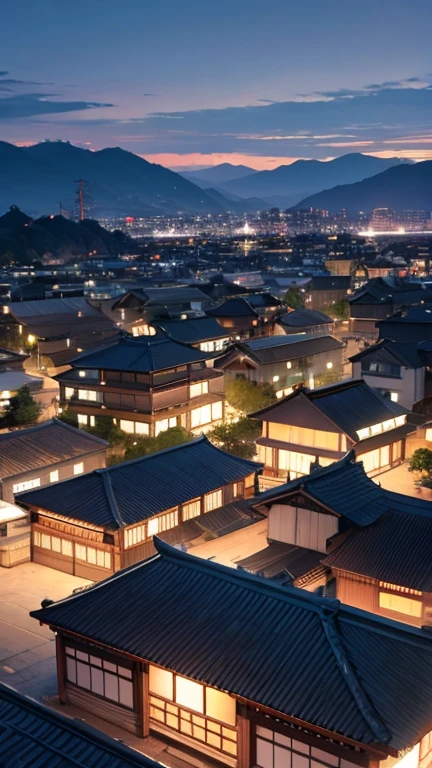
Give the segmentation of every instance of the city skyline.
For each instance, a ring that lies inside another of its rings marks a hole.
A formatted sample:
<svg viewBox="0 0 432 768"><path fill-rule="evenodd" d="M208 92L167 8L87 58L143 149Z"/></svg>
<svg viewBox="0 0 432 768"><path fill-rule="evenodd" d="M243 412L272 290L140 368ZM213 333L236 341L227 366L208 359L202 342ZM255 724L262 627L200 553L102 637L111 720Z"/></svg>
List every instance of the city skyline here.
<svg viewBox="0 0 432 768"><path fill-rule="evenodd" d="M427 54L430 6L426 0L416 0L407 19L406 4L401 0L363 3L361 9L333 0L325 8L315 0L294 9L277 0L265 8L255 2L221 0L216 9L202 8L196 0L188 0L180 6L172 0L160 5L126 0L119 9L104 10L78 0L70 10L60 12L52 0L34 5L25 0L11 9L0 30L0 139L23 145L47 139L64 139L93 150L116 145L174 169L211 166L225 161L265 170L303 158L329 159L350 152L363 152L383 157L402 156L417 160L432 159L432 77ZM38 24L37 46L33 36Z"/></svg>

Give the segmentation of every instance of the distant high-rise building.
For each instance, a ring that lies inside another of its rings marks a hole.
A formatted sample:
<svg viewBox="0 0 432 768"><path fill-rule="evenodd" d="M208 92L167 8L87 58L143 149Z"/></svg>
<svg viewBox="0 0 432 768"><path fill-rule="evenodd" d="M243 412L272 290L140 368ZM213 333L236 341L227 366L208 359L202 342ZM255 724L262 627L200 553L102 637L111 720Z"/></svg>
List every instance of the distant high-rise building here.
<svg viewBox="0 0 432 768"><path fill-rule="evenodd" d="M369 228L376 232L382 232L396 230L397 228L397 221L395 211L390 208L377 208L373 210Z"/></svg>

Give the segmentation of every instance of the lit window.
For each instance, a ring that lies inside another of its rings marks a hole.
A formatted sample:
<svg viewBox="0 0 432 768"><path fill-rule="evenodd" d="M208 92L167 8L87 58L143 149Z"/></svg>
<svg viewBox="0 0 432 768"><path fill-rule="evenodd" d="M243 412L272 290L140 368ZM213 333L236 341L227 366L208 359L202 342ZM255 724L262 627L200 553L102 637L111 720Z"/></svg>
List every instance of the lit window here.
<svg viewBox="0 0 432 768"><path fill-rule="evenodd" d="M190 396L191 398L202 395L208 393L208 383L209 382L205 381L204 382L194 383L196 384L191 384L190 389Z"/></svg>
<svg viewBox="0 0 432 768"><path fill-rule="evenodd" d="M202 500L198 499L182 506L182 520L188 520L198 516L201 514L201 501Z"/></svg>
<svg viewBox="0 0 432 768"><path fill-rule="evenodd" d="M212 406L210 404L197 408L191 411L191 427L195 428L199 426L211 423L212 419ZM216 403L212 405L218 405Z"/></svg>
<svg viewBox="0 0 432 768"><path fill-rule="evenodd" d="M214 421L222 419L223 408L222 401L218 401L218 402L213 403L211 407L212 415L212 421Z"/></svg>
<svg viewBox="0 0 432 768"><path fill-rule="evenodd" d="M135 422L135 428L136 434L149 436L149 424L147 423L139 422Z"/></svg>
<svg viewBox="0 0 432 768"><path fill-rule="evenodd" d="M134 434L134 422L130 420L122 420L121 418L120 423L120 429L125 432L129 434Z"/></svg>
<svg viewBox="0 0 432 768"><path fill-rule="evenodd" d="M66 340L66 344L67 348L70 348L70 338L67 338Z"/></svg>
<svg viewBox="0 0 432 768"><path fill-rule="evenodd" d="M174 527L178 525L178 507L170 512L164 514L157 517L151 518L148 522L148 536L150 537L156 535L161 532L165 531Z"/></svg>
<svg viewBox="0 0 432 768"><path fill-rule="evenodd" d="M78 462L80 463L75 464L73 469L74 471L74 475L78 475L84 472L84 466L83 462Z"/></svg>
<svg viewBox="0 0 432 768"><path fill-rule="evenodd" d="M50 472L50 483L57 482L58 482L59 478L59 470L54 470Z"/></svg>
<svg viewBox="0 0 432 768"><path fill-rule="evenodd" d="M223 501L222 500L222 489L213 492L205 495L204 500L205 512L211 511L222 506Z"/></svg>
<svg viewBox="0 0 432 768"><path fill-rule="evenodd" d="M200 713L204 713L204 687L200 684L177 675L176 678L176 684L175 701L179 704L196 711Z"/></svg>
<svg viewBox="0 0 432 768"><path fill-rule="evenodd" d="M78 398L83 400L87 400L95 402L102 402L103 398L102 392L90 390L78 389Z"/></svg>
<svg viewBox="0 0 432 768"><path fill-rule="evenodd" d="M91 427L95 427L96 422L95 421L95 417L94 415L90 415L89 419L90 425Z"/></svg>
<svg viewBox="0 0 432 768"><path fill-rule="evenodd" d="M79 427L86 426L88 423L88 416L85 414L77 414L77 422Z"/></svg>
<svg viewBox="0 0 432 768"><path fill-rule="evenodd" d="M34 478L36 479L21 482L14 484L12 488L14 494L18 493L38 487L40 487L41 483L40 478Z"/></svg>
<svg viewBox="0 0 432 768"><path fill-rule="evenodd" d="M84 370L80 370L79 373L79 377L84 378L86 376L86 372Z"/></svg>
<svg viewBox="0 0 432 768"><path fill-rule="evenodd" d="M392 392L391 391L390 396L391 401L396 402L398 402L398 398L399 396L397 392Z"/></svg>
<svg viewBox="0 0 432 768"><path fill-rule="evenodd" d="M416 618L421 618L422 614L422 604L421 600L414 600L410 598L386 592L379 592L379 607L387 610L392 611Z"/></svg>
<svg viewBox="0 0 432 768"><path fill-rule="evenodd" d="M150 692L159 695L168 700L173 700L173 673L167 670L157 668L152 665L149 665L149 688Z"/></svg>
<svg viewBox="0 0 432 768"><path fill-rule="evenodd" d="M65 387L65 398L66 400L71 399L74 395L74 388L69 387Z"/></svg>
<svg viewBox="0 0 432 768"><path fill-rule="evenodd" d="M286 365L287 365L287 369L291 369L292 367L292 362L290 361L288 361Z"/></svg>
<svg viewBox="0 0 432 768"><path fill-rule="evenodd" d="M405 415L398 416L395 418L395 422L396 426L402 426L406 421L406 415L404 414Z"/></svg>

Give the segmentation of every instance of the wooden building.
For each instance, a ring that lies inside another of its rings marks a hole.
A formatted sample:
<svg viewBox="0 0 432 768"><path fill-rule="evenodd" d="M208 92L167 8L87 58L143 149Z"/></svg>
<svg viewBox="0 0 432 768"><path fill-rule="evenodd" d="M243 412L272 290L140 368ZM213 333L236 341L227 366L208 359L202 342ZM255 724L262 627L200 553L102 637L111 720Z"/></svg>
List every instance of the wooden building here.
<svg viewBox="0 0 432 768"><path fill-rule="evenodd" d="M260 466L256 462L238 458L219 450L203 436L190 442L101 470L49 487L22 494L18 497L19 504L32 513L32 558L34 562L85 578L99 580L152 554L154 535L168 536L171 542L180 543L211 531L215 533L219 511L224 509L222 530L229 531L236 520L241 526L258 518L242 506L241 500L253 497L255 492L256 473ZM206 527L207 517L214 525Z"/></svg>
<svg viewBox="0 0 432 768"><path fill-rule="evenodd" d="M197 286L183 286L151 287L143 286L126 292L123 296L110 303L109 316L114 318L116 323L119 327L135 336L153 335L154 331L151 326L152 321L161 318L167 319L191 317L202 311L212 303L211 299Z"/></svg>
<svg viewBox="0 0 432 768"><path fill-rule="evenodd" d="M150 735L195 750L205 765L214 760L233 768L354 768L425 767L430 759L432 640L429 632L376 616L294 588L287 589L258 577L183 553L156 539L157 555L97 585L31 613L32 617L56 631L58 689L60 701L90 712L144 739Z"/></svg>
<svg viewBox="0 0 432 768"><path fill-rule="evenodd" d="M154 436L171 427L180 426L199 434L224 420L223 373L212 368L213 359L209 354L174 340L161 332L157 336L136 338L124 335L110 345L78 357L71 361L71 368L56 377L60 387L60 403L76 413L79 426L94 425L99 416L108 416L124 431L132 434Z"/></svg>
<svg viewBox="0 0 432 768"><path fill-rule="evenodd" d="M330 568L324 564L326 555L334 541L344 540L347 534L372 524L388 511L388 505L384 490L365 474L362 463L356 462L353 450L339 461L285 484L274 487L258 495L253 503L254 509L266 515L268 522L266 547L237 563L238 567L288 585L295 585L312 591L321 586L327 586L331 579Z"/></svg>
<svg viewBox="0 0 432 768"><path fill-rule="evenodd" d="M223 328L228 330L232 334L236 334L243 337L244 336L254 335L263 324L264 320L259 318L259 314L257 310L253 308L245 297L237 297L227 299L216 306L206 310L206 314L210 317L214 317Z"/></svg>
<svg viewBox="0 0 432 768"><path fill-rule="evenodd" d="M153 327L164 332L170 337L176 341L190 345L207 353L213 353L222 351L226 347L230 340L230 333L219 324L215 317L196 317L182 320L154 320Z"/></svg>
<svg viewBox="0 0 432 768"><path fill-rule="evenodd" d="M37 354L38 364L51 368L60 368L78 353L96 347L114 337L118 331L115 323L83 297L71 297L31 301L13 302L3 306L3 310L0 316L0 338L17 349L35 350Z"/></svg>
<svg viewBox="0 0 432 768"><path fill-rule="evenodd" d="M332 335L334 326L334 320L324 313L317 310L307 309L301 307L297 309L280 316L277 320L275 332L277 333L282 332L288 334L286 335L304 333L312 334L320 333Z"/></svg>
<svg viewBox="0 0 432 768"><path fill-rule="evenodd" d="M323 562L331 571L336 581L336 594L339 599L350 605L417 626L432 626L432 562L431 553L432 531L432 502L386 491L387 511L367 527L355 531L338 545L337 540Z"/></svg>
<svg viewBox="0 0 432 768"><path fill-rule="evenodd" d="M224 372L226 381L230 378L243 378L258 384L269 384L274 387L279 398L290 393L301 383L313 386L316 381L319 386L320 378L323 384L329 374L340 378L342 371L342 342L329 335L296 334L288 335L283 334L263 337L234 342L223 355L216 360L215 365Z"/></svg>
<svg viewBox="0 0 432 768"><path fill-rule="evenodd" d="M386 279L379 277L370 280L353 295L349 298L350 312L350 331L359 335L377 339L377 323L383 321L395 313L421 303L432 301L432 292L430 287L419 282L404 280ZM388 337L397 340L391 333L385 333Z"/></svg>
<svg viewBox="0 0 432 768"><path fill-rule="evenodd" d="M0 434L0 498L6 501L13 502L16 495L24 491L43 487L105 467L107 442L54 418L31 427Z"/></svg>
<svg viewBox="0 0 432 768"><path fill-rule="evenodd" d="M314 390L301 387L279 402L251 415L264 423L262 435L257 441L260 461L264 462L264 471L260 480L261 490L303 475L309 474L311 465L317 462L324 467L341 458L353 447L357 456L361 456L366 472L372 476L397 465L404 459L406 436L416 431L416 425L410 422L408 417L415 419L405 408L381 395L361 379L344 381L334 385Z"/></svg>
<svg viewBox="0 0 432 768"><path fill-rule="evenodd" d="M310 280L306 288L305 297L306 308L321 311L327 311L328 307L334 304L345 300L351 291L352 279L351 275L314 275Z"/></svg>

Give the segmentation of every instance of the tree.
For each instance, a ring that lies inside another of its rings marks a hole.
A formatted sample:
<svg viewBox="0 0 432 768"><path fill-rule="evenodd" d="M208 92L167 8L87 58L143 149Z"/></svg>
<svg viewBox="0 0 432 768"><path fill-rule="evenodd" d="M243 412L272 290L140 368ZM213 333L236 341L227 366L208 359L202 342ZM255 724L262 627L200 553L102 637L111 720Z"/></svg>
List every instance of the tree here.
<svg viewBox="0 0 432 768"><path fill-rule="evenodd" d="M427 448L420 448L415 450L408 462L408 471L421 473L425 478L430 478L432 474L432 450Z"/></svg>
<svg viewBox="0 0 432 768"><path fill-rule="evenodd" d="M8 426L29 426L35 423L39 416L41 408L39 404L35 402L31 394L28 386L24 386L20 388L15 396L11 398L10 403L6 408L5 418Z"/></svg>
<svg viewBox="0 0 432 768"><path fill-rule="evenodd" d="M276 399L276 394L274 388L269 384L258 384L243 378L236 379L232 378L226 383L225 392L228 401L231 406L243 414L252 413L272 404Z"/></svg>
<svg viewBox="0 0 432 768"><path fill-rule="evenodd" d="M109 462L111 465L122 461L126 461L139 458L143 456L188 442L193 439L193 435L182 427L174 427L160 433L157 437L150 437L146 436L138 437L131 435L126 436L125 445L125 451L122 456L118 455L113 456Z"/></svg>
<svg viewBox="0 0 432 768"><path fill-rule="evenodd" d="M336 320L343 321L349 319L349 306L348 302L344 300L340 300L323 308L323 311L332 318Z"/></svg>
<svg viewBox="0 0 432 768"><path fill-rule="evenodd" d="M77 428L78 426L77 414L73 411L68 408L64 408L58 416L58 419L69 425Z"/></svg>
<svg viewBox="0 0 432 768"><path fill-rule="evenodd" d="M301 308L304 307L304 301L299 289L293 286L294 287L289 288L286 293L283 302L293 309Z"/></svg>
<svg viewBox="0 0 432 768"><path fill-rule="evenodd" d="M223 450L236 456L248 459L253 458L256 452L256 447L255 442L261 433L261 425L258 421L247 418L243 418L238 421L231 424L222 424L217 426L211 431L207 433L207 437L216 445Z"/></svg>

